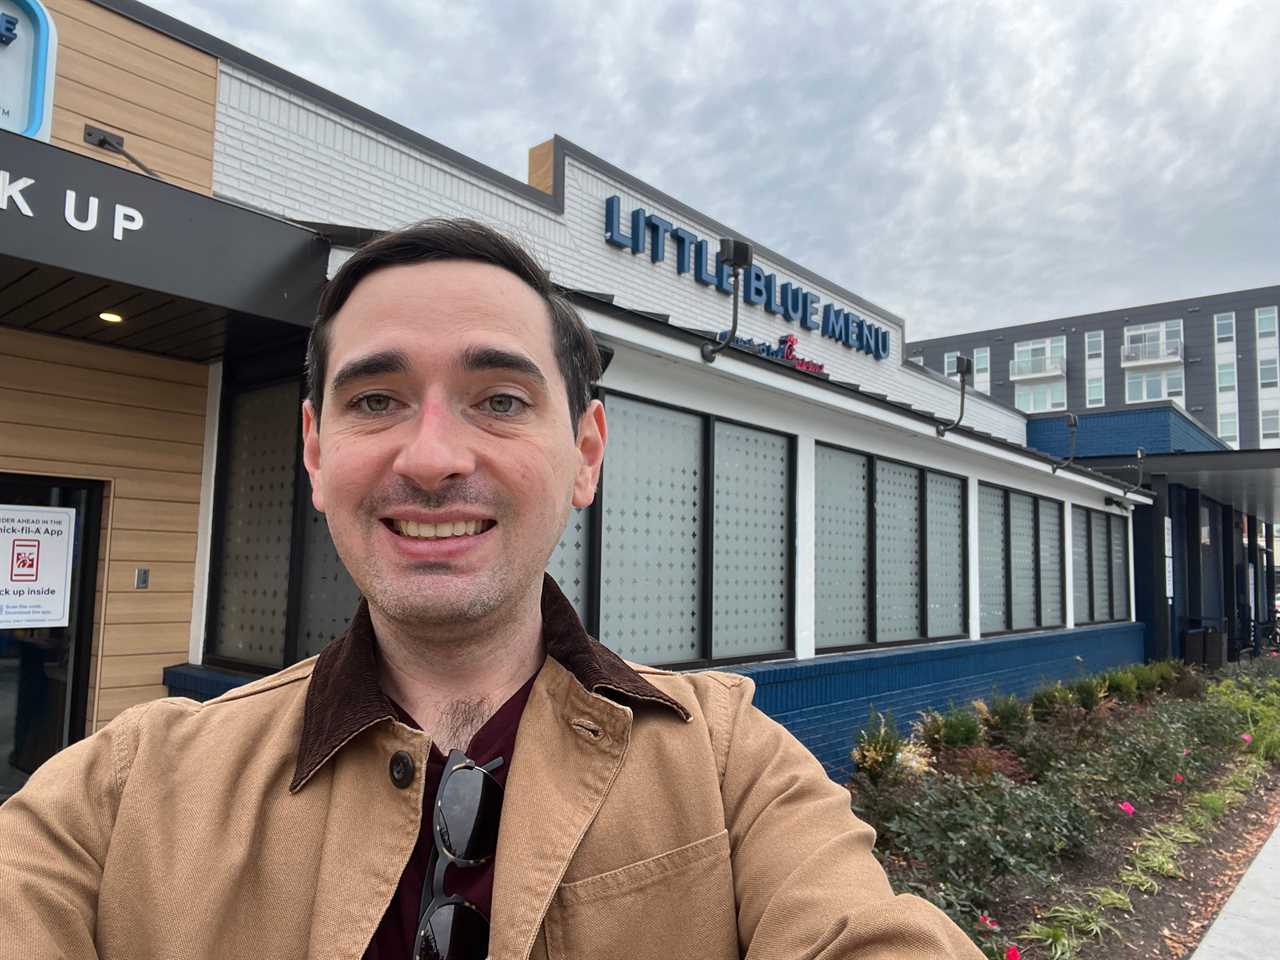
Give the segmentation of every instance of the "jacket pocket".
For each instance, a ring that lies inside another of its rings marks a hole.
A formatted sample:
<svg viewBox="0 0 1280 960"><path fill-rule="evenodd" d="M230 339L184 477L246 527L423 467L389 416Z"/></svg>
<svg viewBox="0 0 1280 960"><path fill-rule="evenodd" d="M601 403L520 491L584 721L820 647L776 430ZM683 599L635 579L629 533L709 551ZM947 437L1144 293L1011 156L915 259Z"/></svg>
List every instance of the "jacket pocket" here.
<svg viewBox="0 0 1280 960"><path fill-rule="evenodd" d="M685 957L712 960L739 957L735 901L727 829L714 835L645 860L597 876L561 885L546 916L546 936L550 960L624 957L628 960L678 960Z"/></svg>

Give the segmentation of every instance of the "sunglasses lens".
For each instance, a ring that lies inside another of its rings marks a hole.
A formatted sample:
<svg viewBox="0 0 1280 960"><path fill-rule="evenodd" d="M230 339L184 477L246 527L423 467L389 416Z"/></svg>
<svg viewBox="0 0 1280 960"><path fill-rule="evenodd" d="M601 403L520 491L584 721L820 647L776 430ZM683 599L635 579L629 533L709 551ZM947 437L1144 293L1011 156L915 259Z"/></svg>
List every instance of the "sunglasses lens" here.
<svg viewBox="0 0 1280 960"><path fill-rule="evenodd" d="M488 952L489 922L476 910L465 904L445 904L433 912L426 918L421 934L422 948L416 960L484 960Z"/></svg>
<svg viewBox="0 0 1280 960"><path fill-rule="evenodd" d="M480 861L491 857L496 851L502 803L502 788L485 772L472 768L453 770L446 778L439 800L443 827L441 839L454 859Z"/></svg>

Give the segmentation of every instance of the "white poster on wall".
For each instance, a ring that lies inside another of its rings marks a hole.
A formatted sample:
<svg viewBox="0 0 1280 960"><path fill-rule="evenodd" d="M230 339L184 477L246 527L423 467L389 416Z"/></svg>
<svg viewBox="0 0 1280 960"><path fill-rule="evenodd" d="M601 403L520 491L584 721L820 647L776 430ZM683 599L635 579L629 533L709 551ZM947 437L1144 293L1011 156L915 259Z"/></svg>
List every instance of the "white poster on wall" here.
<svg viewBox="0 0 1280 960"><path fill-rule="evenodd" d="M67 626L69 622L75 512L74 508L20 506L0 504L0 629Z"/></svg>

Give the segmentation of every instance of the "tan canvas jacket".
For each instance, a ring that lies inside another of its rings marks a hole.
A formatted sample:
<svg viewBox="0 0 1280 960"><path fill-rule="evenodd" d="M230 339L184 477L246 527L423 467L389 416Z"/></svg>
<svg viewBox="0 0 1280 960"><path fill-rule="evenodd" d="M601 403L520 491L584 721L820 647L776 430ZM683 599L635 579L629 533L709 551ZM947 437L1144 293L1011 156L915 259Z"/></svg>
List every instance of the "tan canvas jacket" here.
<svg viewBox="0 0 1280 960"><path fill-rule="evenodd" d="M962 932L937 910L915 897L894 897L872 853L873 831L851 814L848 794L785 729L752 706L752 681L721 673L672 674L627 664L583 635L552 643L523 714L506 789L493 890L492 958L625 958L635 960L759 958L913 960L981 957ZM0 810L0 957L4 960L182 960L248 958L360 958L387 905L419 832L427 736L383 714L377 691L325 689L333 676L325 659L343 656L341 642L320 655L206 703L167 698L132 708L95 735L54 756ZM413 782L398 788L389 773L390 757L406 750L415 760ZM366 697L373 707L339 711L334 722L333 696ZM543 604L553 621L568 605L557 592Z"/></svg>

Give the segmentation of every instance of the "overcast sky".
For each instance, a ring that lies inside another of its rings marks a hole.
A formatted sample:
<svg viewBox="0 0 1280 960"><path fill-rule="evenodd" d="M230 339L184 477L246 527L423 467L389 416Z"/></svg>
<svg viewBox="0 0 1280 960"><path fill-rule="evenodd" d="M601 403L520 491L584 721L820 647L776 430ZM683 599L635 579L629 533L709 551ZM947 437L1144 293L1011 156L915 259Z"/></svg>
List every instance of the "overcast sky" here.
<svg viewBox="0 0 1280 960"><path fill-rule="evenodd" d="M911 339L1280 282L1280 4L1272 0L921 2L857 0L810 2L659 2L366 0L339 4L309 0L150 0L152 5L523 181L529 147L557 133L734 228L908 319Z"/></svg>

